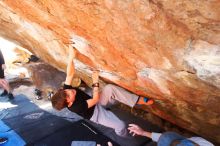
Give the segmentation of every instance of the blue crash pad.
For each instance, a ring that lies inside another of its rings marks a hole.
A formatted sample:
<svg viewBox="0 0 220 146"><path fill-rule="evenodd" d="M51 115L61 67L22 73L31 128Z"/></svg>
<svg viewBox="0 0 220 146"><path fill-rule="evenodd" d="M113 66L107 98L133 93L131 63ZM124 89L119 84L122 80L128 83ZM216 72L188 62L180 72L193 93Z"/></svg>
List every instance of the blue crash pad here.
<svg viewBox="0 0 220 146"><path fill-rule="evenodd" d="M0 137L4 137L8 138L8 141L6 143L2 144L0 144L0 146L24 146L26 144L24 140L13 130L7 126L4 122L0 120Z"/></svg>

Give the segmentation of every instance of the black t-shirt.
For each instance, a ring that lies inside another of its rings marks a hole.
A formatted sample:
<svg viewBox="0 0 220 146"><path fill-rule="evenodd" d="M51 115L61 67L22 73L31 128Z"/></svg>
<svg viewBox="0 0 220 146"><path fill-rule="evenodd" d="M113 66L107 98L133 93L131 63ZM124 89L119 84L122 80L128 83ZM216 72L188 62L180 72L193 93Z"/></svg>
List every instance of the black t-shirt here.
<svg viewBox="0 0 220 146"><path fill-rule="evenodd" d="M64 84L64 89L72 89L76 90L76 93L75 100L71 106L66 108L70 109L69 110L78 114L86 119L90 119L92 116L94 111L95 105L89 108L88 109L88 105L87 100L92 98L88 95L79 89L77 88L75 88L69 85Z"/></svg>

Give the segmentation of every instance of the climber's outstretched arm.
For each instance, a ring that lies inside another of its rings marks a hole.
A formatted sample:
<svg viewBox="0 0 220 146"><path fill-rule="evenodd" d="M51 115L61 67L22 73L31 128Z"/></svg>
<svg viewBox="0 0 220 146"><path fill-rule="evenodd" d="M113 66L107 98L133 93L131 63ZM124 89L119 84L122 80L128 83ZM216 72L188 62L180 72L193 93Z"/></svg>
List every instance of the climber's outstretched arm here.
<svg viewBox="0 0 220 146"><path fill-rule="evenodd" d="M67 67L66 72L67 75L66 76L65 84L67 85L71 85L75 72L74 60L76 55L76 51L74 47L73 48L71 44L69 44L69 55Z"/></svg>

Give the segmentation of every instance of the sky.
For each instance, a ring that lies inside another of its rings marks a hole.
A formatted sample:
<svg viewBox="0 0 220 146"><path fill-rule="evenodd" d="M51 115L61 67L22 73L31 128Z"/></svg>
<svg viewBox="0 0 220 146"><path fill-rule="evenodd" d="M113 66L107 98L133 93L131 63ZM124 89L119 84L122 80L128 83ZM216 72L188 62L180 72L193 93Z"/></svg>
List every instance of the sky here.
<svg viewBox="0 0 220 146"><path fill-rule="evenodd" d="M17 45L5 39L0 37L0 48L3 54L5 60L8 61L12 60L12 58L16 57L16 53L15 55L14 50L15 49Z"/></svg>

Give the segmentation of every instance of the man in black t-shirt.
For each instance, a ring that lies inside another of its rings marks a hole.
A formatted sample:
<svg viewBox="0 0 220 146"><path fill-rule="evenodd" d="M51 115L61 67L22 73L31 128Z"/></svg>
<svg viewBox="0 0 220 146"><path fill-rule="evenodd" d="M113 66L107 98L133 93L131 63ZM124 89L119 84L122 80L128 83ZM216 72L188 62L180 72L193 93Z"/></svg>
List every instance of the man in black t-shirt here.
<svg viewBox="0 0 220 146"><path fill-rule="evenodd" d="M99 76L99 72L94 70L92 74L93 88L93 96L91 97L80 90L71 86L72 81L74 76L75 70L73 61L76 55L76 50L69 44L69 58L67 68L67 74L65 82L63 89L58 90L51 99L52 105L55 109L60 110L66 107L71 111L76 113L80 115L85 118L97 123L114 129L117 135L122 136L127 136L127 129L125 123L116 116L115 114L108 110L105 109L119 102L123 103L131 107L135 106L136 104L143 105L149 105L153 104L153 100L143 97L138 96L129 92L122 88L111 84L107 85L103 88L101 92L99 92L99 82L98 84Z"/></svg>
<svg viewBox="0 0 220 146"><path fill-rule="evenodd" d="M4 71L6 69L5 62L3 55L1 51L1 48L0 50L0 88L1 86L4 90L2 94L0 96L3 96L8 95L9 100L10 99L14 99L14 97L10 90L10 87L7 81L5 80Z"/></svg>

